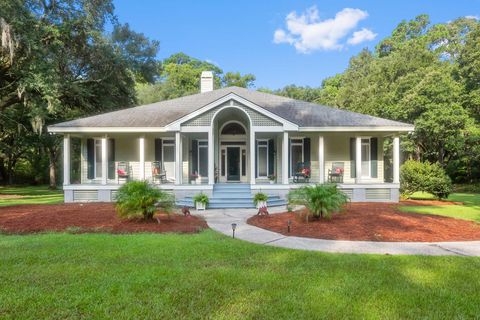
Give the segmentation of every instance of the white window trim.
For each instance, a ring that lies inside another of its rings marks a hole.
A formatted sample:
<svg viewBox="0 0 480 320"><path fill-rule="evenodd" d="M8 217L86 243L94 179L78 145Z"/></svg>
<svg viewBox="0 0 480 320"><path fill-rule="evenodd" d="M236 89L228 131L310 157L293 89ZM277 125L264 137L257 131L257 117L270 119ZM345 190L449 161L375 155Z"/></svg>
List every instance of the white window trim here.
<svg viewBox="0 0 480 320"><path fill-rule="evenodd" d="M294 166L292 162L292 153L293 155L292 148L294 146L301 146L302 150L301 152L302 162L304 162L304 138L306 137L291 137L290 140L289 160L290 164L290 168L289 177L291 178L293 175ZM292 140L300 140L301 138L302 142L292 142Z"/></svg>
<svg viewBox="0 0 480 320"><path fill-rule="evenodd" d="M364 179L371 179L371 137L360 137L361 139L361 147L363 147L363 145L368 145L368 174L366 174L365 170L362 169L362 174L361 178ZM359 161L361 161L361 165L363 165L363 158ZM368 144L366 141L365 144L363 140L364 140L368 140Z"/></svg>
<svg viewBox="0 0 480 320"><path fill-rule="evenodd" d="M268 178L269 168L269 158L268 160L269 154L269 139L257 139L257 147L256 151L257 163L256 174L257 172L257 178ZM267 164L266 162L267 171L267 175L265 176L260 176L260 174L259 170L260 164L259 149L260 147L265 148L266 148L267 152L267 156L266 158ZM262 145L261 147L259 142L266 142L266 145Z"/></svg>

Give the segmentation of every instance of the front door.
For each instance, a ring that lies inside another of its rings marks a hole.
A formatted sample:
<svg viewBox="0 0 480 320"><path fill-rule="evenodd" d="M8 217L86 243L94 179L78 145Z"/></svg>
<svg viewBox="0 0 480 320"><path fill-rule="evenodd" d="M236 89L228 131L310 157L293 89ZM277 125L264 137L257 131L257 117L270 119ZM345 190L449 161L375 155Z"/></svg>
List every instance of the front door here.
<svg viewBox="0 0 480 320"><path fill-rule="evenodd" d="M227 181L240 181L240 147L227 147Z"/></svg>

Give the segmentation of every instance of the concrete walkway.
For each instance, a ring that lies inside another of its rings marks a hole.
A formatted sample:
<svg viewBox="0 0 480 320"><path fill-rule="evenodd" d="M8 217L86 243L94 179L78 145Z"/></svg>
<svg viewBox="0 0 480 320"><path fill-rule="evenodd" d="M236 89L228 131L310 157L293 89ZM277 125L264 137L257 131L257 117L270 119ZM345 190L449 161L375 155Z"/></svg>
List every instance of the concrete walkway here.
<svg viewBox="0 0 480 320"><path fill-rule="evenodd" d="M336 253L381 254L404 255L447 255L470 256L480 256L480 241L446 242L386 242L364 241L330 240L315 239L292 236L287 236L250 225L246 223L246 220L258 212L254 209L210 209L205 211L196 211L192 210L192 212L205 218L208 224L211 228L228 236L232 236L232 223L237 223L235 237L239 239L254 243L286 248L327 252ZM285 211L284 207L269 208L270 213L281 212Z"/></svg>

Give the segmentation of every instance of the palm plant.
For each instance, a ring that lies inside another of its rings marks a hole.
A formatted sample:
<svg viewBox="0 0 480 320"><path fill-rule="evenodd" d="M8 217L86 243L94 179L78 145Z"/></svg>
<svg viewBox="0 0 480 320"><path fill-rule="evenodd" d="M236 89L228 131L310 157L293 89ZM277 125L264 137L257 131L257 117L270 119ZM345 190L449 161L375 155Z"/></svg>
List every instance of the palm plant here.
<svg viewBox="0 0 480 320"><path fill-rule="evenodd" d="M129 181L123 185L118 190L116 198L116 207L118 215L123 218L131 218L141 216L145 219L152 219L155 211L159 208L166 212L170 212L174 205L173 197L169 194L153 186L146 181Z"/></svg>
<svg viewBox="0 0 480 320"><path fill-rule="evenodd" d="M338 189L336 185L316 185L312 186L306 186L289 192L288 199L289 204L294 205L304 205L313 216L317 218L323 218L330 219L333 212L338 212L344 204L348 202L348 197ZM308 220L308 214L307 216L307 222Z"/></svg>

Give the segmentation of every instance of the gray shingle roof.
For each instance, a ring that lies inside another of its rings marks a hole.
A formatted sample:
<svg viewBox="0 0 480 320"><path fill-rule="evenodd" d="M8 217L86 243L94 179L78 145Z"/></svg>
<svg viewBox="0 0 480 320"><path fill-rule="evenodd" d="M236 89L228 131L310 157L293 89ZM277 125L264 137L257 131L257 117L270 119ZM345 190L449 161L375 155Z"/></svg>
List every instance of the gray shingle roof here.
<svg viewBox="0 0 480 320"><path fill-rule="evenodd" d="M341 127L358 126L373 127L378 126L403 127L411 127L410 124L389 120L330 107L270 94L237 87L229 87L183 97L116 111L56 124L50 127L58 128L67 127L163 127L174 121L179 119L231 93L235 94L301 127L326 127L337 126Z"/></svg>

